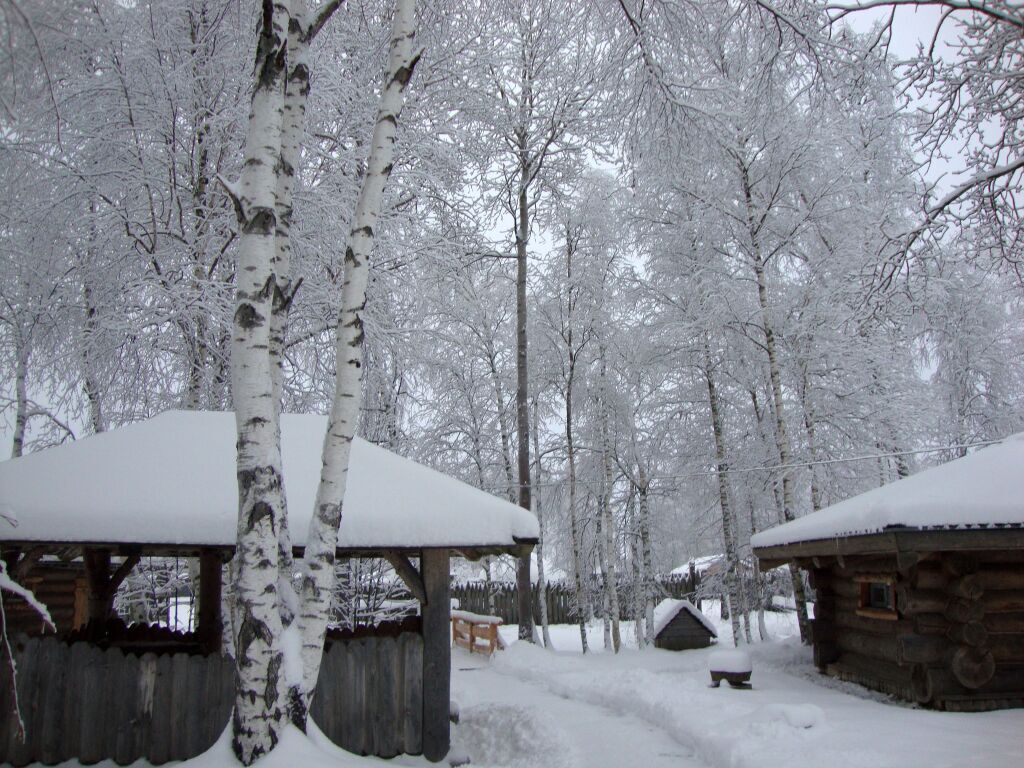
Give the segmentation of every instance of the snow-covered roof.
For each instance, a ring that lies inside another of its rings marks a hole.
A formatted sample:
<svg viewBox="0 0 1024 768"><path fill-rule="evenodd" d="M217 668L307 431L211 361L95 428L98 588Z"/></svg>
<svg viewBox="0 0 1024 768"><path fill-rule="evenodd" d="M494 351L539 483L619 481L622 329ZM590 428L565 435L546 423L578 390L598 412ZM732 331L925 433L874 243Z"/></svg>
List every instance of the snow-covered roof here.
<svg viewBox="0 0 1024 768"><path fill-rule="evenodd" d="M0 463L0 540L229 546L235 543L237 522L236 441L234 413L169 411L149 420ZM338 546L347 549L446 547L461 548L506 547L538 537L537 518L517 506L358 438L353 443ZM282 418L282 456L292 538L298 546L305 542L319 477L326 416L285 414ZM17 522L12 528L3 517Z"/></svg>
<svg viewBox="0 0 1024 768"><path fill-rule="evenodd" d="M654 636L657 637L666 626L682 611L686 611L703 625L709 631L712 636L717 637L717 632L711 621L688 600L667 598L661 601L654 609Z"/></svg>
<svg viewBox="0 0 1024 768"><path fill-rule="evenodd" d="M694 558L675 568L671 571L671 575L689 575L691 564L696 573L702 574L711 567L717 565L725 556L721 554L713 554Z"/></svg>
<svg viewBox="0 0 1024 768"><path fill-rule="evenodd" d="M963 530L1024 525L1024 432L991 446L983 448L962 458L934 467L851 498L799 519L759 533L751 538L752 547L759 548L781 546L798 542L833 539L855 535L874 534L893 529L930 530Z"/></svg>

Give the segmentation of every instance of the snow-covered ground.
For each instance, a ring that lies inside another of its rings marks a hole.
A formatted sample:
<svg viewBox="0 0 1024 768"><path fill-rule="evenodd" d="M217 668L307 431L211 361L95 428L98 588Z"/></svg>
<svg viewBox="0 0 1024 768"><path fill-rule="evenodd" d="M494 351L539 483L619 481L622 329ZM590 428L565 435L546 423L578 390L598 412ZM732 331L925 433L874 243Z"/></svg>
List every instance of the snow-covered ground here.
<svg viewBox="0 0 1024 768"><path fill-rule="evenodd" d="M815 673L809 650L798 645L793 614L768 614L774 641L753 646L752 690L709 688L708 659L715 648L679 652L636 650L633 644L616 656L603 652L600 622L590 628L587 641L596 652L583 657L577 628L568 626L551 627L554 652L515 642L516 627L503 627L503 635L510 647L487 661L456 648L453 652L453 695L461 708L461 723L453 728L453 746L476 766L520 768L627 768L633 766L735 768L812 767L843 768L998 768L1022 764L1024 748L1024 709L975 714L943 713L918 709L850 684L840 683ZM730 627L711 610L723 647L731 647ZM632 641L632 625L624 625L623 636Z"/></svg>

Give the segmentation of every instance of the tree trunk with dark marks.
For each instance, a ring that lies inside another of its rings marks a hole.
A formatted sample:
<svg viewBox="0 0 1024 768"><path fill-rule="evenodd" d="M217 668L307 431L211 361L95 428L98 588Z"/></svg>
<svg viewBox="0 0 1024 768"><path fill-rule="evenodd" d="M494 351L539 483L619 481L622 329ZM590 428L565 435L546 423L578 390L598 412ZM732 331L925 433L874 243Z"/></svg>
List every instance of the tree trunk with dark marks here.
<svg viewBox="0 0 1024 768"><path fill-rule="evenodd" d="M774 325L771 315L764 259L762 255L759 224L755 215L752 191L747 166L740 165L750 243L750 256L755 276L769 372L769 380L776 425L775 436L782 471L782 505L783 523L795 520L793 482L789 468L791 457L784 408L780 367L776 344ZM802 642L810 643L810 627L807 609L806 593L800 569L792 562L789 567L792 578L798 623Z"/></svg>
<svg viewBox="0 0 1024 768"><path fill-rule="evenodd" d="M716 474L722 522L725 560L725 587L730 605L730 615L734 646L739 644L740 634L740 625L739 616L742 603L740 599L738 579L739 557L735 534L734 514L730 499L726 475L728 468L719 396L715 380L709 340L705 335L704 344L704 374L709 402L716 457ZM749 631L746 640L750 642Z"/></svg>
<svg viewBox="0 0 1024 768"><path fill-rule="evenodd" d="M529 173L528 151L524 143L520 149L521 162L518 201L518 217L515 228L517 263L516 292L517 324L517 357L516 423L518 450L518 504L524 509L531 510L530 458L528 394L527 297L527 246L529 235L528 179ZM533 627L532 596L529 555L520 556L517 566L517 578L519 625L519 639L533 642Z"/></svg>
<svg viewBox="0 0 1024 768"><path fill-rule="evenodd" d="M386 184L393 167L398 120L405 102L405 92L419 56L414 44L416 18L414 0L398 0L392 23L388 69L372 137L371 147L345 254L345 271L341 297L341 309L336 331L337 380L323 448L323 466L303 561L303 577L300 585L303 688L307 703L314 690L318 676L334 582L334 560L339 526L341 522L351 446L359 417L361 399L364 334L363 319L370 262Z"/></svg>
<svg viewBox="0 0 1024 768"><path fill-rule="evenodd" d="M275 205L287 48L288 5L267 2L263 6L255 64L256 78L244 151L244 169L237 186L225 185L234 202L240 230L236 298L231 355L232 389L236 416L239 517L235 559L234 612L236 673L232 747L239 760L247 766L274 748L285 723L286 707L282 678L281 619L278 591L279 568L278 531L284 516L278 414L273 397L271 362L268 352L275 277L273 271L276 221Z"/></svg>

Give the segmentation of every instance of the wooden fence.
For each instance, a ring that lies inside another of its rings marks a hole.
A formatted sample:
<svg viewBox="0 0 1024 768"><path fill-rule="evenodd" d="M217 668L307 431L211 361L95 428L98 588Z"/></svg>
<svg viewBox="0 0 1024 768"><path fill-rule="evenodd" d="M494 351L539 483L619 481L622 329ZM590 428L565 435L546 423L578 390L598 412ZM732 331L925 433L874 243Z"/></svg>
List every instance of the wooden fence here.
<svg viewBox="0 0 1024 768"><path fill-rule="evenodd" d="M474 581L452 584L451 597L459 601L459 609L475 613L497 615L507 624L517 624L519 616L516 585L511 583ZM546 597L549 624L571 624L577 621L575 589L570 585L563 583L552 583L547 586ZM659 593L656 601L664 597L679 599L693 596L700 586L701 581L699 573L691 580L689 575L659 577L656 582ZM619 585L619 602L623 617L629 616L633 606L633 586L628 581ZM600 613L601 598L598 584L592 584L589 590L596 612ZM538 591L535 585L533 591L534 621L540 623L540 609Z"/></svg>
<svg viewBox="0 0 1024 768"><path fill-rule="evenodd" d="M116 648L103 649L83 641L69 645L53 636L16 642L14 652L17 669L17 697L25 730L23 740L13 706L11 673L7 663L0 664L0 762L20 766L35 762L51 765L73 759L88 764L110 759L123 766L142 758L155 765L196 756L212 746L227 725L233 703L234 660L218 654L203 656L184 653L135 655ZM409 632L393 637L367 637L331 643L325 655L311 712L318 726L338 745L353 752L390 757L402 752L414 754L422 752L422 673L423 641L420 634Z"/></svg>
<svg viewBox="0 0 1024 768"><path fill-rule="evenodd" d="M422 751L423 719L423 638L419 633L405 632L395 637L376 636L332 643L325 652L311 709L312 716L323 732L337 745L356 754L390 757L403 753L419 755Z"/></svg>

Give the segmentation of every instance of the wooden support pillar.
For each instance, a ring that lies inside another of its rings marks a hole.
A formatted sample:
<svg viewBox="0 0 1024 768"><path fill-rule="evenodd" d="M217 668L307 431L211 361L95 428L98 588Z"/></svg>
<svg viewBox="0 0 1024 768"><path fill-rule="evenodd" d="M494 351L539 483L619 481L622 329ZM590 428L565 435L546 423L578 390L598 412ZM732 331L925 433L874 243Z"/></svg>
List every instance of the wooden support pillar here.
<svg viewBox="0 0 1024 768"><path fill-rule="evenodd" d="M86 624L101 625L106 622L112 610L113 592L110 587L110 577L111 553L109 549L98 549L86 548L83 553L88 588L86 618Z"/></svg>
<svg viewBox="0 0 1024 768"><path fill-rule="evenodd" d="M219 552L215 550L203 550L200 556L199 595L199 602L197 624L197 631L204 653L209 654L219 652L222 643L223 625L221 609L222 601L222 560Z"/></svg>
<svg viewBox="0 0 1024 768"><path fill-rule="evenodd" d="M102 634L102 628L113 613L113 603L116 592L121 583L140 560L139 554L130 554L111 574L111 550L107 548L84 548L83 554L88 592L86 600L86 622L94 626L94 632Z"/></svg>
<svg viewBox="0 0 1024 768"><path fill-rule="evenodd" d="M449 552L445 549L423 549L421 560L421 570L426 600L421 605L423 642L423 755L432 762L441 761L448 754L450 746L450 679L451 661Z"/></svg>

